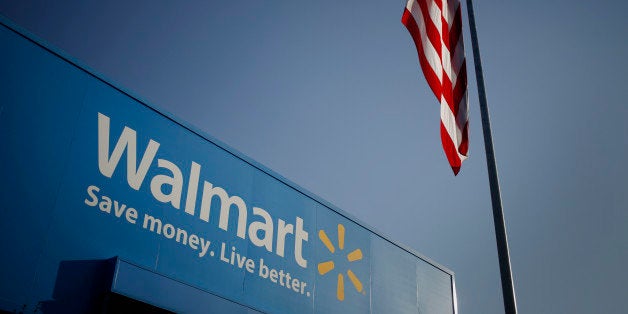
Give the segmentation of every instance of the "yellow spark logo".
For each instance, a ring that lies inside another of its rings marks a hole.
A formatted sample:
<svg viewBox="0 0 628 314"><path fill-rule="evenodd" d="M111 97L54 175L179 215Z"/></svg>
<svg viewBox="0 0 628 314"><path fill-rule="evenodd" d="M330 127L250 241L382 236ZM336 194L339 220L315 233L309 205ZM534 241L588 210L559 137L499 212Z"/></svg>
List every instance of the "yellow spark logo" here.
<svg viewBox="0 0 628 314"><path fill-rule="evenodd" d="M344 276L342 273L338 273L337 286L337 300L343 301L345 297L344 282ZM324 275L334 269L335 265L332 260L318 263L318 271L320 275ZM320 230L318 234L319 238L322 242L332 254L335 252L335 248L324 230ZM358 292L363 293L363 285L354 273L349 268L347 271L347 275L355 288ZM348 253L346 257L349 262L353 262L361 260L363 257L361 249L356 249ZM345 228L342 224L338 224L338 246L341 252L344 248Z"/></svg>

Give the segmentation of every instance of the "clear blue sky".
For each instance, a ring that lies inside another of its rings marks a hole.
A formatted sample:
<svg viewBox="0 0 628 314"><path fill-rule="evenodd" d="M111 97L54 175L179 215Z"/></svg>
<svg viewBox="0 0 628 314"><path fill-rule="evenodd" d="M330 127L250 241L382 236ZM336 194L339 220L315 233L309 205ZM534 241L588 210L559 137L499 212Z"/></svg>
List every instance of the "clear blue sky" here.
<svg viewBox="0 0 628 314"><path fill-rule="evenodd" d="M120 86L185 120L348 212L389 237L418 251L455 271L460 314L490 314L503 312L482 136L466 13L463 17L468 65L471 132L470 156L457 178L452 175L441 147L439 133L439 107L420 72L415 47L400 20L405 1L161 1L0 1L0 13ZM503 1L485 0L474 3L504 205L518 305L521 313L625 313L628 273L628 171L624 165L628 148L628 78L628 4L624 1Z"/></svg>

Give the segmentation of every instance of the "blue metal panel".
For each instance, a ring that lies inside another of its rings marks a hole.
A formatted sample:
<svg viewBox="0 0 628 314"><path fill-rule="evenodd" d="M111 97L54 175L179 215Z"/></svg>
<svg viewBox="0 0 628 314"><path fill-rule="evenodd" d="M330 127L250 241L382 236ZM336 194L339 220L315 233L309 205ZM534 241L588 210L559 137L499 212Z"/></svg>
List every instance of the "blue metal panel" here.
<svg viewBox="0 0 628 314"><path fill-rule="evenodd" d="M121 294L176 311L193 312L195 302L209 308L244 305L264 312L281 313L355 313L396 311L430 313L453 313L453 277L451 272L385 239L345 213L208 136L184 125L3 25L0 29L0 71L0 173L12 181L0 190L0 248L9 255L0 262L0 309L46 309L92 309L99 303L97 297L84 297L85 303L70 302L66 292L77 293L73 281L64 281L72 268L92 270L95 264L79 262L86 260L97 261L119 256L129 263L118 262L118 275L112 287ZM94 271L79 272L88 282L101 283ZM207 292L213 295L205 301L197 301ZM168 297L179 292L181 303Z"/></svg>
<svg viewBox="0 0 628 314"><path fill-rule="evenodd" d="M116 259L116 264L111 291L147 303L157 306L164 309L182 313L223 313L246 314L261 313L255 310L237 303L219 297L215 295L178 281L174 280L119 259Z"/></svg>
<svg viewBox="0 0 628 314"><path fill-rule="evenodd" d="M0 243L0 252L10 253L11 258L2 260L0 287L2 298L19 306L28 302L28 296L33 284L32 273L39 258L39 254L46 242L45 234L54 215L51 210L54 206L67 156L61 152L69 150L73 132L72 126L76 123L83 98L86 74L78 69L69 67L66 62L50 54L42 54L41 50L4 27L0 27L0 58L3 62L0 68L0 141L2 149L0 156L0 172L4 181L0 190L0 227L3 239ZM50 106L51 103L64 105L62 107Z"/></svg>
<svg viewBox="0 0 628 314"><path fill-rule="evenodd" d="M392 246L387 241L377 238L372 240L372 251L379 253L372 257L372 268L379 270L373 272L373 294L380 296L373 300L373 313L384 313L391 309L397 309L402 313L419 313L417 286L417 277L416 275L418 264L417 258L408 253L404 254L397 251L396 247Z"/></svg>
<svg viewBox="0 0 628 314"><path fill-rule="evenodd" d="M453 313L453 290L451 277L437 268L433 267L422 261L417 269L417 276L419 304L420 313L447 314Z"/></svg>

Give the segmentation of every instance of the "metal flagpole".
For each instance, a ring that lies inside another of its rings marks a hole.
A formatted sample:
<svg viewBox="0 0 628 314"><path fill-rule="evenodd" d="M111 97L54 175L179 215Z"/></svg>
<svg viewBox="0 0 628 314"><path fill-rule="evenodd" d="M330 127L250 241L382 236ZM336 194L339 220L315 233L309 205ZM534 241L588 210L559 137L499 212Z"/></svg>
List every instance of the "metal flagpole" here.
<svg viewBox="0 0 628 314"><path fill-rule="evenodd" d="M493 215L500 270L503 299L506 314L517 314L516 302L511 270L505 223L504 219L496 165L494 153L488 108L485 91L482 67L477 36L473 7L472 0L467 0L467 9L470 27L476 77L484 140L487 162L488 173L490 186Z"/></svg>

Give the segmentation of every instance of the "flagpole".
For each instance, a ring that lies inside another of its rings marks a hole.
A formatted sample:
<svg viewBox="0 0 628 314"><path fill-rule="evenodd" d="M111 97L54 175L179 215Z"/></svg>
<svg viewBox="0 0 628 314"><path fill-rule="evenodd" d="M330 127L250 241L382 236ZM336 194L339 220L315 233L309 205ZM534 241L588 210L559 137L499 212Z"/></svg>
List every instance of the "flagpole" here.
<svg viewBox="0 0 628 314"><path fill-rule="evenodd" d="M515 295L510 263L506 229L503 212L499 184L493 146L489 115L484 83L482 67L477 36L473 7L472 0L467 0L467 9L470 27L476 77L484 140L486 155L493 213L493 217L497 246L504 306L506 314L516 314L517 312Z"/></svg>

